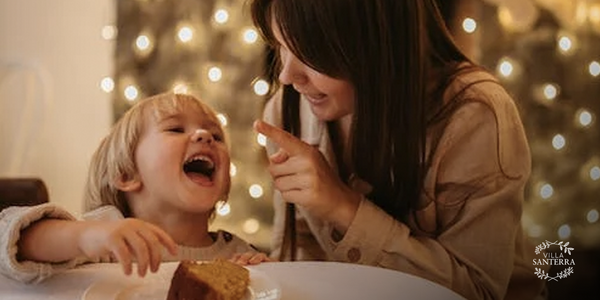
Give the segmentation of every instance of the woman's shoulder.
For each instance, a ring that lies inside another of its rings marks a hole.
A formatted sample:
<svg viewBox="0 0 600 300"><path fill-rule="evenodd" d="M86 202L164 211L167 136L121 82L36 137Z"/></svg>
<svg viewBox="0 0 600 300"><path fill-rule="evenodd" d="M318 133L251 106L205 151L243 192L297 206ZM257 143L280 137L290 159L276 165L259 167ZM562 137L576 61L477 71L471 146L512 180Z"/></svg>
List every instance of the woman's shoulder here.
<svg viewBox="0 0 600 300"><path fill-rule="evenodd" d="M432 129L433 138L440 140L438 150L442 153L454 152L455 156L446 156L458 160L464 158L468 161L475 162L478 155L483 154L481 161L489 160L490 154L496 152L496 165L503 174L511 178L525 178L529 172L530 159L528 143L518 107L514 100L496 77L486 71L474 70L457 75L456 79L449 85L446 97L445 122L435 123L440 125Z"/></svg>
<svg viewBox="0 0 600 300"><path fill-rule="evenodd" d="M450 104L454 102L480 102L494 107L500 105L510 104L514 103L514 99L507 91L500 80L488 70L479 66L467 65L459 69L454 76L445 90L443 98L445 104Z"/></svg>

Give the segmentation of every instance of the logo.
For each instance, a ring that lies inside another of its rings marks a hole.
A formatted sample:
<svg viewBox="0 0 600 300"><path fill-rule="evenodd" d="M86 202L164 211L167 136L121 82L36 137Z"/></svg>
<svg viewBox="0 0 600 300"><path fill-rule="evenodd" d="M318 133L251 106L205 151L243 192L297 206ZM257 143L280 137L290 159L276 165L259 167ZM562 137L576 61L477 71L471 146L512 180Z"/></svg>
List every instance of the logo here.
<svg viewBox="0 0 600 300"><path fill-rule="evenodd" d="M543 258L533 258L533 266L540 265L538 266L546 265L551 267L554 266L565 266L563 269L554 275L547 273L541 268L535 268L535 274L538 278L550 281L558 281L558 279L562 279L567 277L571 274L573 274L573 267L575 264L574 259L569 257L574 249L573 247L568 247L569 242L557 241L553 242L545 241L536 247L535 251L536 255L543 254ZM543 251L548 249L552 246L559 247L561 251L547 252Z"/></svg>

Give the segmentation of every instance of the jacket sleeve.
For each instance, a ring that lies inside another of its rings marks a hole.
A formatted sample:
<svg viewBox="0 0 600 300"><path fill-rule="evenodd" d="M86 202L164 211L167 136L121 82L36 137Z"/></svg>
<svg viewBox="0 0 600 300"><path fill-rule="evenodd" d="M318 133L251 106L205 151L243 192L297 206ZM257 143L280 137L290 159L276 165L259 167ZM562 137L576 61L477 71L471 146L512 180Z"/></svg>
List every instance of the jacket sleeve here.
<svg viewBox="0 0 600 300"><path fill-rule="evenodd" d="M42 219L53 219L76 220L71 214L55 205L49 203L35 206L13 207L6 208L0 212L0 246L0 273L15 280L26 283L36 283L40 282L56 273L72 268L86 261L83 259L76 259L60 263L42 263L31 261L19 261L17 258L17 245L21 231L35 222Z"/></svg>
<svg viewBox="0 0 600 300"><path fill-rule="evenodd" d="M335 260L352 262L399 270L428 279L450 288L469 299L502 299L506 293L513 268L516 239L519 235L524 186L528 178L530 170L530 153L518 114L512 102L495 108L483 103L471 102L458 109L451 118L432 161L432 165L425 180L425 185L431 185L429 203L415 212L415 225L411 226L396 220L371 202L363 199L355 217L344 237L337 242L329 236L330 254Z"/></svg>

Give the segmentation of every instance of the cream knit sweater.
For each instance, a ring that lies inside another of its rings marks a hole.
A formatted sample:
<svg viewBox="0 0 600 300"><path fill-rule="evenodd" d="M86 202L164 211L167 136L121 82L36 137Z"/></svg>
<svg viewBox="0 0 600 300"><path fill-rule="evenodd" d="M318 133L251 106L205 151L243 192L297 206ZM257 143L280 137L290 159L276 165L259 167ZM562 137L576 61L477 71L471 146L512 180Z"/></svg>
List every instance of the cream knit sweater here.
<svg viewBox="0 0 600 300"><path fill-rule="evenodd" d="M39 282L57 273L77 266L84 263L101 262L110 262L109 258L89 258L83 257L60 263L42 263L30 261L18 261L16 257L17 251L17 244L21 231L35 221L45 218L75 220L75 217L66 211L52 204L44 204L30 207L10 207L0 211L0 274L18 281L29 283ZM208 247L198 248L179 246L177 255L173 256L164 251L162 256L163 261L196 260L211 260L218 257L223 258L231 258L235 253L252 252L258 252L253 247L238 237L225 231L219 230L216 234L215 242ZM103 206L84 215L83 219L106 220L122 219L123 217L119 210L112 206Z"/></svg>

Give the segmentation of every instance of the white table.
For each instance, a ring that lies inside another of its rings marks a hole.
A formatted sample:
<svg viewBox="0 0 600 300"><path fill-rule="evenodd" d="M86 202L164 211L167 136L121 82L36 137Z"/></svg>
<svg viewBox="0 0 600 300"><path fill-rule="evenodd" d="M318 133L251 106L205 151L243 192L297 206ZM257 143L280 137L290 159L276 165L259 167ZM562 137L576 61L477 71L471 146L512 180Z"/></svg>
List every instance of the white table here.
<svg viewBox="0 0 600 300"><path fill-rule="evenodd" d="M248 295L248 299L265 300L318 300L325 299L362 300L367 299L388 300L419 299L423 300L432 299L464 299L452 291L434 283L405 273L374 267L332 262L273 262L250 267L252 297ZM135 276L127 276L122 273L120 265L114 264L95 264L87 265L56 275L39 284L33 285L22 284L0 276L0 300L45 300L49 299L80 300L134 300L139 299L154 300L164 300L170 283L170 279L178 263L163 263L159 271L142 278Z"/></svg>

